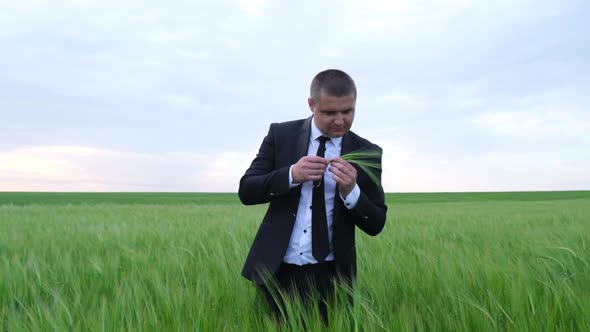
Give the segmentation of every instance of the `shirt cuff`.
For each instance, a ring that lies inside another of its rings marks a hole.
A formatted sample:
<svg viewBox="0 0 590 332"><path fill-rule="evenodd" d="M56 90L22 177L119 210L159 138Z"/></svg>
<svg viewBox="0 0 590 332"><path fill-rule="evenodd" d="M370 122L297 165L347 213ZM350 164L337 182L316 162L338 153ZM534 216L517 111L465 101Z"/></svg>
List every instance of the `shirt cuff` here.
<svg viewBox="0 0 590 332"><path fill-rule="evenodd" d="M291 165L290 169L289 170L289 187L290 189L296 187L300 185L300 183L293 183L292 168L293 170L294 165Z"/></svg>
<svg viewBox="0 0 590 332"><path fill-rule="evenodd" d="M349 210L354 209L359 199L360 195L360 189L356 183L355 186L345 199L340 195L341 199L343 200L344 204Z"/></svg>

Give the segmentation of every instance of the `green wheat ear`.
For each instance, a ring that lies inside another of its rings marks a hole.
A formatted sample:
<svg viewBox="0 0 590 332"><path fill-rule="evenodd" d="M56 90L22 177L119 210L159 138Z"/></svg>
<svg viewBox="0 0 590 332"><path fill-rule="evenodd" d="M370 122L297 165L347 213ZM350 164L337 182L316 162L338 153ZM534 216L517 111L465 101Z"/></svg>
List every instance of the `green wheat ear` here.
<svg viewBox="0 0 590 332"><path fill-rule="evenodd" d="M380 159L382 155L382 151L379 149L368 150L357 150L346 154L341 156L342 159L352 164L356 164L365 172L374 183L379 186L380 182L378 175L382 169L380 163L373 161L376 159Z"/></svg>

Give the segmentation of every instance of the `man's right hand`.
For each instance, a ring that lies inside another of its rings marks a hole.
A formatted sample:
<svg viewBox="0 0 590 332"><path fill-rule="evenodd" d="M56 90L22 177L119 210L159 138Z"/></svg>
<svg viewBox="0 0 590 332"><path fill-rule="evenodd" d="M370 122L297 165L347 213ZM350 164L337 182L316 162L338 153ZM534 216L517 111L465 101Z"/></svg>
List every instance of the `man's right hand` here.
<svg viewBox="0 0 590 332"><path fill-rule="evenodd" d="M308 181L316 181L322 179L324 173L327 167L330 163L328 159L316 156L303 156L297 163L293 165L292 172L293 183L302 183Z"/></svg>

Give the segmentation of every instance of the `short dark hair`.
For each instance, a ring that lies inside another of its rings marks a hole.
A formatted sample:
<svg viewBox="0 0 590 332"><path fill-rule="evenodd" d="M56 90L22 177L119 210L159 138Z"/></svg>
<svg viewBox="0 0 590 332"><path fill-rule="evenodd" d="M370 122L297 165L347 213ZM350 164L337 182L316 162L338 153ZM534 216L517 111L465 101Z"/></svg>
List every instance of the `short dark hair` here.
<svg viewBox="0 0 590 332"><path fill-rule="evenodd" d="M328 95L339 97L353 94L356 99L357 93L355 83L349 75L343 71L336 69L328 69L317 74L312 81L310 89L310 96L314 104L318 102L322 92Z"/></svg>

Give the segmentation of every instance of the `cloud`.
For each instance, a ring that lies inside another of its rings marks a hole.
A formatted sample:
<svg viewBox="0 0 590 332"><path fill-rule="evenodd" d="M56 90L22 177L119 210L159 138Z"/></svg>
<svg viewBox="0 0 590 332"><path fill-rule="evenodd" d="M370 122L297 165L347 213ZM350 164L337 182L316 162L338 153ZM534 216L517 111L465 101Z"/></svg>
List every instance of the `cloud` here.
<svg viewBox="0 0 590 332"><path fill-rule="evenodd" d="M427 102L412 94L401 91L394 91L389 94L383 95L374 99L374 103L378 105L385 105L397 109L409 110L424 107Z"/></svg>
<svg viewBox="0 0 590 332"><path fill-rule="evenodd" d="M240 7L247 15L257 17L261 15L262 14L262 10L270 3L270 0L239 0L239 5Z"/></svg>
<svg viewBox="0 0 590 332"><path fill-rule="evenodd" d="M493 106L480 113L473 116L472 121L474 125L488 132L503 136L515 136L549 141L553 140L558 141L564 138L577 138L580 147L590 143L587 134L590 129L590 115L583 107L590 99L585 95L580 93L574 89L563 89L555 91L549 91L544 93L514 98L501 109Z"/></svg>
<svg viewBox="0 0 590 332"><path fill-rule="evenodd" d="M143 153L78 146L38 146L0 151L0 191L173 191L206 191L210 192L223 191L232 192L237 191L239 179L250 163L253 153L228 152L216 154L209 154L182 152Z"/></svg>
<svg viewBox="0 0 590 332"><path fill-rule="evenodd" d="M587 1L507 0L488 2L448 0L438 2L399 0L272 2L268 0L199 2L182 1L170 6L158 1L24 1L3 2L0 6L0 41L9 52L0 53L0 142L2 178L0 188L72 189L183 190L236 191L236 183L252 158L270 123L308 117L306 102L310 80L320 69L340 67L353 75L360 91L354 130L381 145L394 156L385 168L386 190L454 190L458 188L506 188L512 180L515 188L528 187L521 180L535 174L537 165L552 165L545 171L553 180L530 178L536 184L552 186L560 180L569 188L574 174L588 164L586 157L589 146L590 71L587 42Z"/></svg>
<svg viewBox="0 0 590 332"><path fill-rule="evenodd" d="M510 152L485 152L481 155L473 156L467 155L459 158L449 157L443 154L433 154L421 151L414 151L392 143L381 144L384 150L383 165L383 185L386 192L450 192L473 191L533 191L556 190L587 190L590 186L590 173L586 172L590 165L590 157L579 156L576 151L568 151L574 155L562 160L555 157L553 153L547 152L526 153Z"/></svg>
<svg viewBox="0 0 590 332"><path fill-rule="evenodd" d="M172 106L175 107L183 109L188 109L195 108L197 105L196 101L191 97L189 96L183 95L171 94L163 97L164 100Z"/></svg>

